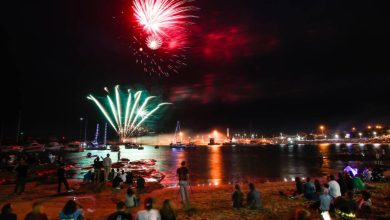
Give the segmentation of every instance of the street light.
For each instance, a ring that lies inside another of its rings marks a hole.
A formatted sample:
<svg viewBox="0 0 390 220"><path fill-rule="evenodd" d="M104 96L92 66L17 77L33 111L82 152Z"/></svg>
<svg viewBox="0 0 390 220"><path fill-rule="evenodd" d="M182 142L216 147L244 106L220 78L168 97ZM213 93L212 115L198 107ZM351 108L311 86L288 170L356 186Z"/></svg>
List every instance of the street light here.
<svg viewBox="0 0 390 220"><path fill-rule="evenodd" d="M375 130L373 133L374 137L376 137L377 133Z"/></svg>
<svg viewBox="0 0 390 220"><path fill-rule="evenodd" d="M324 133L324 129L326 128L322 125L319 127L323 136Z"/></svg>
<svg viewBox="0 0 390 220"><path fill-rule="evenodd" d="M80 137L79 135L80 139L79 137L80 143L82 139L82 130L83 122L84 118L82 117L80 117Z"/></svg>
<svg viewBox="0 0 390 220"><path fill-rule="evenodd" d="M360 131L359 133L359 137L361 138L362 137L362 133Z"/></svg>

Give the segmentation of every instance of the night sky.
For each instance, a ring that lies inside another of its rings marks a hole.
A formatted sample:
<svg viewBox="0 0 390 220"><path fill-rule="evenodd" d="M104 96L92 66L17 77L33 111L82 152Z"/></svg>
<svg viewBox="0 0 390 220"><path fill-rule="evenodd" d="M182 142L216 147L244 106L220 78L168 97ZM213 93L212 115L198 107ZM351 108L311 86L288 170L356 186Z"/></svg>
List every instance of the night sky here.
<svg viewBox="0 0 390 220"><path fill-rule="evenodd" d="M114 87L117 83L123 88L142 88L175 104L165 110L164 116L154 127L160 132L173 132L177 120L181 121L182 127L196 131L207 131L214 128L253 131L266 134L315 130L321 122L332 129L346 129L352 126L363 126L369 123L390 123L389 27L388 9L376 1L344 1L322 0L315 1L259 0L234 1L220 0L193 2L201 9L194 13L199 17L191 27L191 48L187 53L188 58L187 65L181 69L179 74L164 77L145 74L140 66L135 64L135 59L129 48L132 29L129 20L130 0L69 0L65 1L8 1L1 6L1 51L2 55L1 91L2 131L5 137L15 135L18 111L22 114L21 129L27 136L57 136L78 137L81 117L87 117L91 137L95 124L104 120L93 103L86 99L87 94L104 95L103 86Z"/></svg>

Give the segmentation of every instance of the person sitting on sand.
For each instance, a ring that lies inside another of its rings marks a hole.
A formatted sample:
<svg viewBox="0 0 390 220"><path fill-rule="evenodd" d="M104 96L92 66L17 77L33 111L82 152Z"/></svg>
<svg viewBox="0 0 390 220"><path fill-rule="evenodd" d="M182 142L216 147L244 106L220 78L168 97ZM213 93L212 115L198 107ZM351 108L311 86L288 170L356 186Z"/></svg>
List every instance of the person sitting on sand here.
<svg viewBox="0 0 390 220"><path fill-rule="evenodd" d="M342 196L345 195L346 191L347 193L347 184L342 173L340 171L338 174L338 178L337 182L339 183L341 194Z"/></svg>
<svg viewBox="0 0 390 220"><path fill-rule="evenodd" d="M241 208L243 207L244 195L240 188L240 185L238 184L235 185L235 190L232 194L233 208Z"/></svg>
<svg viewBox="0 0 390 220"><path fill-rule="evenodd" d="M319 180L317 179L314 180L315 189L316 193L318 196L322 194L323 190L321 186L321 184Z"/></svg>
<svg viewBox="0 0 390 220"><path fill-rule="evenodd" d="M121 184L123 181L120 175L120 173L117 173L115 178L113 179L112 184L112 188L120 189Z"/></svg>
<svg viewBox="0 0 390 220"><path fill-rule="evenodd" d="M122 169L121 173L121 177L124 183L126 182L126 174L124 170Z"/></svg>
<svg viewBox="0 0 390 220"><path fill-rule="evenodd" d="M119 220L117 219L124 220L132 220L132 216L129 214L125 212L126 208L125 203L121 201L117 203L116 206L117 211L111 214L107 219L108 220Z"/></svg>
<svg viewBox="0 0 390 220"><path fill-rule="evenodd" d="M32 206L32 211L26 215L25 220L48 220L48 219L47 215L42 212L42 204L39 202L34 202Z"/></svg>
<svg viewBox="0 0 390 220"><path fill-rule="evenodd" d="M347 191L353 191L354 189L353 178L354 176L352 172L350 170L349 172L345 172L344 175L344 179L347 187Z"/></svg>
<svg viewBox="0 0 390 220"><path fill-rule="evenodd" d="M143 210L138 211L136 215L136 220L161 220L161 216L158 210L154 209L153 208L153 199L149 197L145 199L144 206L145 209Z"/></svg>
<svg viewBox="0 0 390 220"><path fill-rule="evenodd" d="M249 188L250 190L247 195L247 205L249 209L260 209L262 207L261 198L260 192L257 191L254 183L249 183Z"/></svg>
<svg viewBox="0 0 390 220"><path fill-rule="evenodd" d="M145 187L145 179L141 176L139 175L137 178L137 189L139 190L143 190Z"/></svg>
<svg viewBox="0 0 390 220"><path fill-rule="evenodd" d="M309 220L311 216L310 212L308 210L301 208L297 208L295 211L294 216L294 220Z"/></svg>
<svg viewBox="0 0 390 220"><path fill-rule="evenodd" d="M112 168L109 174L108 179L112 181L115 176L115 170L116 169Z"/></svg>
<svg viewBox="0 0 390 220"><path fill-rule="evenodd" d="M336 215L337 216L343 219L344 219L345 216L351 216L349 217L355 216L356 211L357 209L357 205L353 198L354 194L352 191L348 191L344 197L341 196L337 198L333 201L334 210Z"/></svg>
<svg viewBox="0 0 390 220"><path fill-rule="evenodd" d="M130 186L127 190L127 191L125 195L125 203L127 208L131 208L136 207L138 202L137 203L138 199L137 196L136 196L131 187Z"/></svg>
<svg viewBox="0 0 390 220"><path fill-rule="evenodd" d="M1 210L0 219L3 220L17 220L17 218L16 214L13 213L12 206L10 203L8 203L4 205Z"/></svg>
<svg viewBox="0 0 390 220"><path fill-rule="evenodd" d="M361 217L367 216L371 214L372 203L371 199L371 195L370 193L366 191L362 191L361 194L362 194L362 198L358 201L358 212L359 216L363 216Z"/></svg>
<svg viewBox="0 0 390 220"><path fill-rule="evenodd" d="M319 209L321 212L328 211L330 210L330 206L332 199L329 195L328 193L328 189L329 185L328 184L324 184L324 186L322 194L320 194L319 198L320 202L320 206Z"/></svg>
<svg viewBox="0 0 390 220"><path fill-rule="evenodd" d="M365 185L361 178L360 179L359 175L356 175L353 179L354 190L356 191L360 191L365 189Z"/></svg>
<svg viewBox="0 0 390 220"><path fill-rule="evenodd" d="M130 185L131 187L133 184L134 177L132 172L130 171L126 173L126 183Z"/></svg>
<svg viewBox="0 0 390 220"><path fill-rule="evenodd" d="M83 220L84 218L82 211L82 209L78 209L78 207L77 203L73 200L69 200L65 205L61 212L60 213L60 220Z"/></svg>
<svg viewBox="0 0 390 220"><path fill-rule="evenodd" d="M300 177L295 177L296 192L295 190L294 195L294 196L299 195L301 195L302 194L304 190L303 189L303 184Z"/></svg>
<svg viewBox="0 0 390 220"><path fill-rule="evenodd" d="M310 177L307 177L307 181L304 185L304 197L309 200L315 200L316 198L316 191L314 183L312 182L311 181Z"/></svg>
<svg viewBox="0 0 390 220"><path fill-rule="evenodd" d="M160 209L161 219L162 220L176 220L177 216L176 210L174 208L171 201L169 199L165 199L163 203L163 207Z"/></svg>
<svg viewBox="0 0 390 220"><path fill-rule="evenodd" d="M329 181L328 183L329 187L329 194L333 199L338 197L341 196L340 186L335 179L334 175L331 175L328 177Z"/></svg>
<svg viewBox="0 0 390 220"><path fill-rule="evenodd" d="M88 171L83 177L83 183L88 183L92 181L92 175L93 177L92 172L92 170L91 169L89 170Z"/></svg>

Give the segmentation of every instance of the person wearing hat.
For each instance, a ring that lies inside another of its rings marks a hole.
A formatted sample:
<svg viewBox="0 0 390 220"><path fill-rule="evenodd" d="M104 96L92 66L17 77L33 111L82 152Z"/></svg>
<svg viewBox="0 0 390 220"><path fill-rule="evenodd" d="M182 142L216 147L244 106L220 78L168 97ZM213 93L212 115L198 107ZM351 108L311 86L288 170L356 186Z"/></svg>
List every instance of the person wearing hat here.
<svg viewBox="0 0 390 220"><path fill-rule="evenodd" d="M153 199L149 197L145 199L144 207L146 208L144 210L138 211L135 219L138 220L161 220L161 216L158 210L157 209L153 209Z"/></svg>

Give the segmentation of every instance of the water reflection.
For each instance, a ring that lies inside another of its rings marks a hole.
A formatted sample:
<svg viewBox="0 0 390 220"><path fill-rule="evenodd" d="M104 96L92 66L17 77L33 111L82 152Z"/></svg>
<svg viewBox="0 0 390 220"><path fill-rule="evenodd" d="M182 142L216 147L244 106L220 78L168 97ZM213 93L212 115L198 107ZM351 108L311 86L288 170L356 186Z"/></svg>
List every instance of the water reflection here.
<svg viewBox="0 0 390 220"><path fill-rule="evenodd" d="M320 145L272 145L260 147L237 147L211 146L180 150L162 146L158 149L145 145L145 150L129 149L125 149L121 145L121 152L122 158L127 158L131 161L143 159L157 159L156 169L164 173L167 177L162 182L167 185L175 185L177 181L176 171L182 161L186 161L189 169L192 184L211 184L216 185L229 182L257 181L268 180L282 180L286 178L290 181L292 177L299 176L320 176L338 172L348 165L360 168L367 165L373 164L373 160L368 158L375 158L375 152L384 150L388 155L390 146L386 145L374 146L376 145L367 145L363 146L356 144L348 147L346 144L336 145L318 144ZM79 168L77 177L81 179L86 170L81 168L91 167L94 158L86 158L87 153L90 152L94 155L104 156L109 152L114 162L117 158L117 152L104 151L92 151L68 154L66 158L71 162L76 162ZM358 158L361 152L364 152L366 159L362 160L353 161L344 155L356 154L354 158Z"/></svg>
<svg viewBox="0 0 390 220"><path fill-rule="evenodd" d="M221 183L223 170L222 169L223 165L221 147L219 146L211 146L210 148L209 165L209 177L210 175L209 183L211 183L213 185L218 185Z"/></svg>

